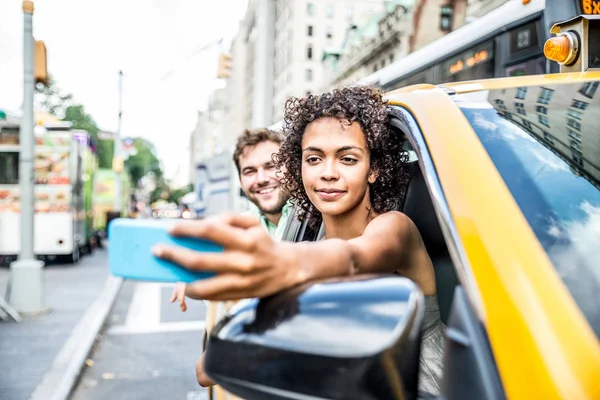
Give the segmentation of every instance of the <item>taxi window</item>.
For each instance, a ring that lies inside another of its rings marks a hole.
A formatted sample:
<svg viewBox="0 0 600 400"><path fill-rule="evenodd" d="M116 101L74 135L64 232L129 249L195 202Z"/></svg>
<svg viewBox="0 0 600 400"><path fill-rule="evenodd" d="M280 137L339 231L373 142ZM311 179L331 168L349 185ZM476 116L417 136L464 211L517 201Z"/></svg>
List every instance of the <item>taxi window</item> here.
<svg viewBox="0 0 600 400"><path fill-rule="evenodd" d="M589 84L568 84L549 87L524 87L456 96L457 103L475 131L566 286L588 320L596 335L600 338L600 309L597 298L600 286L600 94L598 99L587 96L586 88Z"/></svg>

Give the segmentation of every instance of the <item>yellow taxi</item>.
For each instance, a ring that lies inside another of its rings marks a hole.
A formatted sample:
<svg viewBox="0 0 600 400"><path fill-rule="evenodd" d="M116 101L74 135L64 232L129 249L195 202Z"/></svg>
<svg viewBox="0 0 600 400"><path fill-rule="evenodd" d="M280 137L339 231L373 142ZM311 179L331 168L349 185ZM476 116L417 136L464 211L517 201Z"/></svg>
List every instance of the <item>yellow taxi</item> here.
<svg viewBox="0 0 600 400"><path fill-rule="evenodd" d="M439 398L417 391L420 332L423 316L423 300L416 288L404 278L373 276L317 282L264 299L242 301L211 331L206 359L207 373L225 389L246 399L408 399L417 398L476 399L600 399L600 90L600 18L582 16L553 26L555 36L546 43L545 55L562 65L560 74L506 78L439 85L416 85L389 93L389 127L404 137L412 160L411 177L398 208L412 218L420 231L435 268L441 316L447 327L443 361L444 375ZM289 240L317 240L321 234L301 225L290 230Z"/></svg>

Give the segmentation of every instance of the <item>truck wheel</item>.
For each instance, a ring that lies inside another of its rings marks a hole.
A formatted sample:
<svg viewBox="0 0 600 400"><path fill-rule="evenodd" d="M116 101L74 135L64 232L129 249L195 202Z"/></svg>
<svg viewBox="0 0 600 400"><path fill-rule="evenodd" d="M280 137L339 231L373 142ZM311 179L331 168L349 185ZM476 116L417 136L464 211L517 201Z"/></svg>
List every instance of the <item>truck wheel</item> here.
<svg viewBox="0 0 600 400"><path fill-rule="evenodd" d="M67 263L70 264L75 264L79 262L80 258L80 250L78 245L75 245L73 249L73 252L65 257Z"/></svg>

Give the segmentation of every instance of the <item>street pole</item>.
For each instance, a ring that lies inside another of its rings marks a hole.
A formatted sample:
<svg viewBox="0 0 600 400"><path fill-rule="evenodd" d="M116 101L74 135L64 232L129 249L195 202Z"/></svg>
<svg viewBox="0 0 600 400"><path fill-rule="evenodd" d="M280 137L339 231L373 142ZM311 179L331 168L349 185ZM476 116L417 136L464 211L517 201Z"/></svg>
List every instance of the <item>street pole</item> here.
<svg viewBox="0 0 600 400"><path fill-rule="evenodd" d="M34 126L33 104L34 98L34 42L32 28L34 5L32 1L23 0L24 22L24 85L22 119L20 130L19 172L21 226L21 246L19 255L17 260L11 264L10 288L8 295L8 303L19 312L33 314L44 312L43 285L42 269L44 264L34 258L34 172L33 168L34 148L35 143L33 130Z"/></svg>
<svg viewBox="0 0 600 400"><path fill-rule="evenodd" d="M121 137L122 111L122 100L123 72L119 70L119 104L118 125L117 130L114 136L114 146L113 169L116 173L114 207L114 211L121 213L122 211L122 185L121 174L123 171L124 165L122 144Z"/></svg>

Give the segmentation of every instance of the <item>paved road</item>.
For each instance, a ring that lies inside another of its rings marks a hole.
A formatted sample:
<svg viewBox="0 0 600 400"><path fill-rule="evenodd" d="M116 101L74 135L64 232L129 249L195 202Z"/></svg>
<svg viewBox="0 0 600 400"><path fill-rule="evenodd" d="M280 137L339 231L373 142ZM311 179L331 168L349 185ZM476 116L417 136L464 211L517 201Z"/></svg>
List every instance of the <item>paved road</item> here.
<svg viewBox="0 0 600 400"><path fill-rule="evenodd" d="M205 311L203 303L189 300L187 312L182 313L178 305L169 303L173 286L167 284L126 282L123 285L109 317L106 330L99 340L78 385L70 400L149 400L204 400L208 398L205 390L198 385L195 378L195 363L201 352L204 315Z"/></svg>

